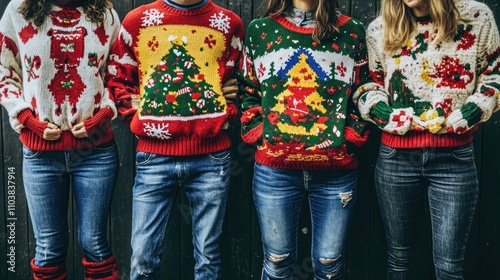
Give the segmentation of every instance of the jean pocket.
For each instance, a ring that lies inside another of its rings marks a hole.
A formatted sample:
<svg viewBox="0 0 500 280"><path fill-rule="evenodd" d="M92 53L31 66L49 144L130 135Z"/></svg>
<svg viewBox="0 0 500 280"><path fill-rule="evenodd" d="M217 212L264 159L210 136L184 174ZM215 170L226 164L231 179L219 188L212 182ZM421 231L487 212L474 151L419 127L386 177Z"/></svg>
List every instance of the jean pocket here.
<svg viewBox="0 0 500 280"><path fill-rule="evenodd" d="M150 153L142 152L137 152L136 155L136 165L144 165L150 162L154 154Z"/></svg>
<svg viewBox="0 0 500 280"><path fill-rule="evenodd" d="M388 159L394 157L397 151L396 149L390 147L383 144L380 144L379 153L379 157Z"/></svg>
<svg viewBox="0 0 500 280"><path fill-rule="evenodd" d="M98 152L103 152L110 151L116 148L116 144L114 140L111 140L107 142L97 146L95 146L92 148Z"/></svg>
<svg viewBox="0 0 500 280"><path fill-rule="evenodd" d="M474 151L472 143L452 150L452 153L453 157L459 161L467 162L469 161L473 161L475 157L474 156Z"/></svg>
<svg viewBox="0 0 500 280"><path fill-rule="evenodd" d="M208 154L209 157L211 161L217 162L221 162L225 161L230 160L231 155L230 150L224 150L222 151L216 152Z"/></svg>
<svg viewBox="0 0 500 280"><path fill-rule="evenodd" d="M24 145L22 150L23 154L23 157L26 159L34 159L38 157L42 152L41 151L37 151L33 150L30 149L25 146Z"/></svg>

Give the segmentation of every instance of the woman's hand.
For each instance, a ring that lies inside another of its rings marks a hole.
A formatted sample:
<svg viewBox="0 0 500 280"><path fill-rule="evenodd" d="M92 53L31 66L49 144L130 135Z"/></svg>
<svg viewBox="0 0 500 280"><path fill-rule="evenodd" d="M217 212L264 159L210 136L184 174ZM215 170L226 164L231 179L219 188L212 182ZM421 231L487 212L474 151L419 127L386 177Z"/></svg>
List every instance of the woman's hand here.
<svg viewBox="0 0 500 280"><path fill-rule="evenodd" d="M49 122L43 133L43 139L50 141L54 141L59 139L62 132L60 128L57 125L50 123Z"/></svg>
<svg viewBox="0 0 500 280"><path fill-rule="evenodd" d="M239 89L237 81L234 77L233 79L229 79L222 87L222 92L228 104L234 103L236 102L237 94Z"/></svg>
<svg viewBox="0 0 500 280"><path fill-rule="evenodd" d="M81 122L77 124L71 129L72 134L77 138L84 138L88 137L87 130L86 130L84 122Z"/></svg>
<svg viewBox="0 0 500 280"><path fill-rule="evenodd" d="M448 119L445 119L445 120L442 124L440 129L435 133L438 134L442 134L449 133L453 131L453 129L449 122L448 123Z"/></svg>

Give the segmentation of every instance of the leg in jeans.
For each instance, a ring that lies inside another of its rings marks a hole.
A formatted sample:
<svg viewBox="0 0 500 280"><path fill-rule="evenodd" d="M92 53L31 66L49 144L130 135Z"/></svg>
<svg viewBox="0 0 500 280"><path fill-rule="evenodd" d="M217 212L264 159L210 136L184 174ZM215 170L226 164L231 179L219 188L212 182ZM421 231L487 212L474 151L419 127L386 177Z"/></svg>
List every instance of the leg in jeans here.
<svg viewBox="0 0 500 280"><path fill-rule="evenodd" d="M436 279L463 279L463 265L467 240L471 227L478 195L478 181L474 158L473 145L464 146L451 149L437 149L426 165L425 172L430 184L429 191L429 200L433 237L433 251L436 274Z"/></svg>
<svg viewBox="0 0 500 280"><path fill-rule="evenodd" d="M193 157L186 161L186 168L188 175L181 185L185 190L190 206L192 218L192 226L195 264L194 275L194 280L212 280L221 279L221 257L220 246L222 230L228 192L231 167L231 159L229 150L223 151L197 157Z"/></svg>
<svg viewBox="0 0 500 280"><path fill-rule="evenodd" d="M54 267L65 263L67 251L68 239L68 231L67 216L69 187L66 169L64 152L45 152L33 151L23 146L23 179L27 202L34 232L36 243L36 248L35 259L33 263L33 267Z"/></svg>
<svg viewBox="0 0 500 280"><path fill-rule="evenodd" d="M308 192L312 224L312 263L315 279L317 280L343 279L343 266L345 258L343 255L350 222L356 199L356 172L351 170L344 171L304 171L304 176L305 188Z"/></svg>
<svg viewBox="0 0 500 280"><path fill-rule="evenodd" d="M424 182L421 175L422 161L422 150L418 149L394 149L381 144L375 171L375 183L377 195L386 234L389 255L387 273L388 280L405 279L415 279L414 265L418 230L418 222L421 212L423 200L425 193Z"/></svg>
<svg viewBox="0 0 500 280"><path fill-rule="evenodd" d="M118 157L115 144L111 141L111 145L105 148L97 147L70 152L68 159L68 167L72 175L75 200L77 206L78 224L78 238L83 250L83 254L87 261L92 262L102 262L110 258L112 254L110 245L107 239L107 225L112 196L117 177L118 167Z"/></svg>
<svg viewBox="0 0 500 280"><path fill-rule="evenodd" d="M136 157L136 172L135 183L133 187L132 218L132 229L131 244L132 248L131 267L131 280L142 279L160 279L160 264L163 242L169 216L173 203L179 192L178 173L180 166L174 157L169 157L141 152L137 152Z"/></svg>
<svg viewBox="0 0 500 280"><path fill-rule="evenodd" d="M253 180L253 194L260 225L262 238L264 257L264 266L262 280L274 279L293 280L293 267L296 261L297 255L297 237L300 209L305 194L303 172L294 170L289 170L277 169L256 163Z"/></svg>

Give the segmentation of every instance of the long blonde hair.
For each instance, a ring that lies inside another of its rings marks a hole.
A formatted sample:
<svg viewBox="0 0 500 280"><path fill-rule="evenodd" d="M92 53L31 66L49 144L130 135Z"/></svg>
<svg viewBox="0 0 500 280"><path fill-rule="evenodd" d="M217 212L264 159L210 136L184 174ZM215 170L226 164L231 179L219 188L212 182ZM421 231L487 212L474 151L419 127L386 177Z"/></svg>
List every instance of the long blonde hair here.
<svg viewBox="0 0 500 280"><path fill-rule="evenodd" d="M339 7L337 0L318 0L318 7L315 13L316 19L316 23L312 37L316 42L320 42L322 39L326 39L331 37L336 32L338 32L339 23L338 19ZM292 4L292 0L268 0L265 8L264 9L263 16L270 16L282 15Z"/></svg>
<svg viewBox="0 0 500 280"><path fill-rule="evenodd" d="M413 16L410 8L406 6L402 0L382 0L381 14L384 26L383 43L384 50L391 53L396 51L406 44L415 31L417 24L415 17ZM423 0L423 4L427 6L431 17L433 26L436 31L436 36L432 42L435 43L451 40L457 33L459 22L459 13L456 4L456 0Z"/></svg>

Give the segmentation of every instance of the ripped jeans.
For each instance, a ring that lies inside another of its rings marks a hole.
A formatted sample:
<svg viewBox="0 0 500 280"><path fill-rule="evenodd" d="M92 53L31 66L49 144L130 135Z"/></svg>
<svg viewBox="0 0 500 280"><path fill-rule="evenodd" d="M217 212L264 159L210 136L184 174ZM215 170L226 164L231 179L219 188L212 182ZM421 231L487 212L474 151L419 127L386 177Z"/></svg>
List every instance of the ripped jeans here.
<svg viewBox="0 0 500 280"><path fill-rule="evenodd" d="M319 280L342 279L344 259L343 253L345 248L347 234L356 196L357 177L355 170L339 170L305 171L279 169L256 163L253 181L253 194L261 229L264 257L263 280L272 279L294 280L293 270L297 257L297 245L299 226L299 218L302 202L305 196L309 199L312 227L312 266L314 273L314 279Z"/></svg>

